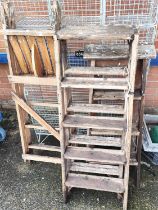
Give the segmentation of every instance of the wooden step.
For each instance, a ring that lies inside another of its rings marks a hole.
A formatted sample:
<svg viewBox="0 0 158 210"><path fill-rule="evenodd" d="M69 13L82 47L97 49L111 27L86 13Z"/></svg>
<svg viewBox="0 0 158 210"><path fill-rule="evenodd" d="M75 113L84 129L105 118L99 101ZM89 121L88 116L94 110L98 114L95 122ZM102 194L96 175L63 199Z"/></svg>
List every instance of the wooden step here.
<svg viewBox="0 0 158 210"><path fill-rule="evenodd" d="M68 88L84 88L89 89L87 88L98 89L115 90L128 90L128 81L126 79L122 78L91 78L73 77L67 77L69 78L64 78L61 84L61 87Z"/></svg>
<svg viewBox="0 0 158 210"><path fill-rule="evenodd" d="M100 91L96 90L94 91L93 100L97 101L98 100L123 100L125 99L125 95L123 91Z"/></svg>
<svg viewBox="0 0 158 210"><path fill-rule="evenodd" d="M123 193L124 191L124 184L123 179L116 178L104 177L100 176L88 175L79 174L69 173L65 184L66 184L67 187L71 187L80 188L89 189L105 191L119 193Z"/></svg>
<svg viewBox="0 0 158 210"><path fill-rule="evenodd" d="M115 66L117 67L74 67L70 68L65 71L65 75L69 76L90 75L94 76L95 75L112 76L125 76L129 75L127 73L127 69L124 67L119 67Z"/></svg>
<svg viewBox="0 0 158 210"><path fill-rule="evenodd" d="M124 131L126 128L126 124L125 120L121 119L116 120L116 118L114 119L102 117L90 116L83 116L73 115L69 115L67 116L66 116L63 122L63 126L69 128L91 128L102 129L106 129L114 131Z"/></svg>
<svg viewBox="0 0 158 210"><path fill-rule="evenodd" d="M105 91L95 90L94 92L93 99L94 101L103 100L107 100L118 101L116 100L123 101L125 99L125 95L123 91ZM135 91L134 100L141 100L141 93L140 95L139 91Z"/></svg>
<svg viewBox="0 0 158 210"><path fill-rule="evenodd" d="M70 105L67 109L67 111L71 112L88 113L102 113L117 114L121 114L121 115L125 114L125 110L124 110L123 106L119 105L114 105L98 104L74 104Z"/></svg>
<svg viewBox="0 0 158 210"><path fill-rule="evenodd" d="M78 172L99 174L112 175L119 176L122 172L122 167L112 165L108 165L93 163L76 162L73 162L70 168L70 171L74 172Z"/></svg>
<svg viewBox="0 0 158 210"><path fill-rule="evenodd" d="M44 156L29 154L23 154L22 157L24 160L28 160L37 161L51 163L57 164L61 164L61 158L54 157Z"/></svg>
<svg viewBox="0 0 158 210"><path fill-rule="evenodd" d="M122 25L113 26L115 25L110 25L108 26L68 26L62 27L57 33L57 38L61 40L75 40L73 39L82 40L104 40L108 41L113 40L131 40L134 33L134 31L133 27Z"/></svg>
<svg viewBox="0 0 158 210"><path fill-rule="evenodd" d="M129 55L129 46L127 45L101 45L89 44L91 45L86 45L84 51L84 58L87 59L104 60L111 60L124 59L128 59Z"/></svg>
<svg viewBox="0 0 158 210"><path fill-rule="evenodd" d="M100 129L92 129L91 131L91 135L97 135L102 136L106 135L115 136L121 136L122 135L122 131L115 130L114 132L114 130ZM140 134L139 130L137 128L133 127L132 130L132 136L139 136Z"/></svg>
<svg viewBox="0 0 158 210"><path fill-rule="evenodd" d="M116 150L95 148L81 147L74 147L68 146L64 155L65 159L78 160L88 161L92 161L102 163L106 163L111 165L120 164L124 164L126 161L125 152L122 150Z"/></svg>
<svg viewBox="0 0 158 210"><path fill-rule="evenodd" d="M110 60L123 59L127 59L129 56L129 46L127 45L122 44L116 45L104 45L92 44L88 44L90 45L86 45L84 51L84 59L93 60ZM156 51L154 45L139 45L138 48L138 58L140 59L155 58L156 56Z"/></svg>
<svg viewBox="0 0 158 210"><path fill-rule="evenodd" d="M32 144L28 146L29 149L42 150L56 152L61 152L61 151L60 147L56 146L47 145L40 143L42 144Z"/></svg>
<svg viewBox="0 0 158 210"><path fill-rule="evenodd" d="M122 143L122 138L120 137L107 137L95 136L79 135L74 135L70 138L69 143L74 144L88 145L105 146L117 147L121 147Z"/></svg>

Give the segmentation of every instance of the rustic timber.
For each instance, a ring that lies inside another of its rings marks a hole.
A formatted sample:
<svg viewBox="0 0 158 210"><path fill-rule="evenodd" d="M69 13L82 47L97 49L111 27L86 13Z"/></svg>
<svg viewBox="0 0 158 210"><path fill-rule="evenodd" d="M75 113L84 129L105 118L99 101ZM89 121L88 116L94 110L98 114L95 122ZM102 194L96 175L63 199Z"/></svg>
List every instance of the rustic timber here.
<svg viewBox="0 0 158 210"><path fill-rule="evenodd" d="M9 81L13 84L24 84L37 85L52 86L56 86L57 84L56 78L54 77L43 77L27 76L15 76L9 75L8 77Z"/></svg>
<svg viewBox="0 0 158 210"><path fill-rule="evenodd" d="M124 45L119 44L117 45L105 45L89 44L91 45L86 45L84 51L84 59L88 59L89 60L93 59L98 60L108 60L113 59L111 60L124 59L128 59L129 57L129 46L124 44ZM141 59L151 59L156 57L156 50L154 46L155 45L139 45L138 48L138 58Z"/></svg>
<svg viewBox="0 0 158 210"><path fill-rule="evenodd" d="M28 146L29 149L42 150L56 152L61 152L61 151L60 147L56 146L44 145L46 144L41 143L39 144L32 144Z"/></svg>
<svg viewBox="0 0 158 210"><path fill-rule="evenodd" d="M133 27L122 25L113 26L115 25L110 25L108 26L88 26L90 27L84 26L67 26L60 29L57 33L57 35L58 39L63 40L71 40L75 39L82 40L102 40L106 41L115 40L131 40L134 33L134 31Z"/></svg>
<svg viewBox="0 0 158 210"><path fill-rule="evenodd" d="M107 129L115 131L122 131L126 129L125 122L125 120L117 119L117 120L110 118L112 119L107 118L92 116L83 116L73 115L69 115L67 116L66 116L62 124L64 127L79 128L90 128L103 129Z"/></svg>
<svg viewBox="0 0 158 210"><path fill-rule="evenodd" d="M119 173L120 169L119 166L109 165L93 163L77 162L73 162L70 168L70 171L75 172L80 172L96 174L102 174L113 175L118 176L120 172Z"/></svg>
<svg viewBox="0 0 158 210"><path fill-rule="evenodd" d="M117 67L72 67L68 69L66 69L65 74L66 75L72 75L76 76L83 75L83 76L88 75L95 75L112 76L127 76L127 69L123 67L119 67L115 66Z"/></svg>
<svg viewBox="0 0 158 210"><path fill-rule="evenodd" d="M73 78L67 77L69 78L64 78L62 82L61 86L65 88L84 88L99 89L103 89L116 90L114 89L121 90L127 90L128 88L128 84L127 80L119 80L116 78L107 79L105 78L79 78L81 77L75 78L71 77Z"/></svg>
<svg viewBox="0 0 158 210"><path fill-rule="evenodd" d="M41 59L38 48L37 47L35 44L33 44L31 50L32 65L32 69L35 77L42 77L44 72L43 71L43 67Z"/></svg>
<svg viewBox="0 0 158 210"><path fill-rule="evenodd" d="M23 154L22 157L24 160L28 160L44 162L57 164L61 164L61 159L60 158L45 156L36 155L28 154Z"/></svg>
<svg viewBox="0 0 158 210"><path fill-rule="evenodd" d="M105 113L118 114L122 114L122 116L125 112L124 107L120 105L115 105L99 104L70 104L70 106L68 106L67 111L72 112L93 113Z"/></svg>
<svg viewBox="0 0 158 210"><path fill-rule="evenodd" d="M104 177L98 176L78 174L70 173L69 174L65 184L69 187L74 187L88 189L98 190L111 192L122 193L124 192L124 188L123 179L115 178Z"/></svg>
<svg viewBox="0 0 158 210"><path fill-rule="evenodd" d="M106 146L117 147L121 147L122 143L122 141L121 137L109 137L95 136L79 135L73 135L69 140L68 142L72 144L89 145Z"/></svg>
<svg viewBox="0 0 158 210"><path fill-rule="evenodd" d="M123 150L119 150L103 149L92 148L84 147L76 147L68 146L66 150L64 155L65 159L76 160L91 161L105 163L109 163L112 165L119 164L123 164L126 162L125 153Z"/></svg>

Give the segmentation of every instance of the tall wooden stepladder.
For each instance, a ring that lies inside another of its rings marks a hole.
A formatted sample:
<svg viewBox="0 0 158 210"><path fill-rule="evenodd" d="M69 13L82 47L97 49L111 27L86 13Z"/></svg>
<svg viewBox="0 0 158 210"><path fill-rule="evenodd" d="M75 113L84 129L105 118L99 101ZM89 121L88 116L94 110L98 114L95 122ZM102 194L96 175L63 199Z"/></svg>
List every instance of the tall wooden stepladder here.
<svg viewBox="0 0 158 210"><path fill-rule="evenodd" d="M65 44L67 40L76 39L94 39L92 32L90 30L91 36L88 36L89 30L80 28L70 30L60 30L55 41L56 55L57 58L56 63L58 87L58 95L60 103L60 129L62 168L62 183L64 198L65 202L67 199L68 191L73 187L91 189L112 192L119 194L123 194L123 209L127 210L129 170L130 158L131 136L133 109L134 88L137 59L137 49L139 36L137 34L124 37L123 39L128 40L130 49L129 62L127 67L120 67L116 66L110 67L95 67L95 65L88 67L68 67L65 58ZM76 88L78 89L99 90L103 90L107 91L112 90L116 91L120 90L124 95L124 105L111 105L110 102L106 104L96 104L91 100L87 105L86 103L78 104L72 100L71 90ZM118 136L109 135L103 136L99 135L91 135L90 129L107 130L107 133L122 133ZM99 34L96 33L95 38L98 39L103 37L101 33L104 33L104 39L111 37L105 32L110 31L105 27L100 30ZM87 129L88 135L78 134L77 129L80 128ZM117 33L110 32L112 39L118 38ZM116 26L116 30L122 30L122 27L118 28ZM78 34L76 31L78 29Z"/></svg>

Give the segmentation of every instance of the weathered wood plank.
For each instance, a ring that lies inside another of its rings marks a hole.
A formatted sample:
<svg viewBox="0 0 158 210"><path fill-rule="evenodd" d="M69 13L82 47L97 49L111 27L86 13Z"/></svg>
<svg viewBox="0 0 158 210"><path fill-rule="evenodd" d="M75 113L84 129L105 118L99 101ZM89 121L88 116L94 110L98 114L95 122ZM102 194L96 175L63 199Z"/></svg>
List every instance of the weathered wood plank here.
<svg viewBox="0 0 158 210"><path fill-rule="evenodd" d="M65 73L67 76L71 75L75 76L84 75L82 76L87 75L96 75L113 76L127 76L127 69L124 67L72 67L68 69L65 72Z"/></svg>
<svg viewBox="0 0 158 210"><path fill-rule="evenodd" d="M18 42L25 58L28 68L30 73L33 73L32 65L31 54L29 46L25 37L26 36L17 36Z"/></svg>
<svg viewBox="0 0 158 210"><path fill-rule="evenodd" d="M44 72L43 71L43 67L40 54L39 53L37 46L34 44L31 49L32 66L32 69L35 77L42 77Z"/></svg>
<svg viewBox="0 0 158 210"><path fill-rule="evenodd" d="M52 36L50 37L54 36L54 34L53 30L39 30L41 31L35 30L23 30L17 29L19 30L13 29L15 30L11 29L6 29L2 32L6 35L15 35L19 36L17 35L32 36L36 36L40 37L47 36Z"/></svg>
<svg viewBox="0 0 158 210"><path fill-rule="evenodd" d="M88 26L90 27L84 26L67 26L64 28L60 28L62 29L58 31L57 34L58 39L65 40L71 39L86 40L127 40L131 40L134 33L134 29L131 27L123 25L119 25L115 26L110 25L108 26Z"/></svg>
<svg viewBox="0 0 158 210"><path fill-rule="evenodd" d="M71 104L67 109L67 111L72 112L90 113L102 113L119 114L124 114L125 112L124 107L120 105L115 105L99 104Z"/></svg>
<svg viewBox="0 0 158 210"><path fill-rule="evenodd" d="M118 176L119 174L119 166L106 165L102 164L92 163L74 162L73 162L70 168L70 171L75 172L82 172L89 173L109 175L114 175Z"/></svg>
<svg viewBox="0 0 158 210"><path fill-rule="evenodd" d="M79 128L89 128L104 129L108 129L114 131L124 131L122 130L126 129L126 124L124 120L118 119L119 120L106 118L101 117L91 116L85 116L71 115L67 116L66 116L62 124L63 124L64 127Z"/></svg>
<svg viewBox="0 0 158 210"><path fill-rule="evenodd" d="M61 164L61 159L60 158L45 156L36 155L28 154L23 154L22 157L24 160L28 160L37 161L51 163L57 164Z"/></svg>
<svg viewBox="0 0 158 210"><path fill-rule="evenodd" d="M124 188L123 179L116 178L104 177L91 175L87 175L79 174L69 173L68 177L65 184L67 185L65 186L72 187L88 189L98 190L112 192L118 193L122 193L124 192Z"/></svg>
<svg viewBox="0 0 158 210"><path fill-rule="evenodd" d="M56 86L57 84L56 78L52 77L40 77L42 78L31 76L10 76L9 74L8 78L11 83L16 84L24 84L37 85L52 86Z"/></svg>
<svg viewBox="0 0 158 210"><path fill-rule="evenodd" d="M56 146L47 145L43 144L32 144L28 146L29 149L42 150L50 151L55 152L61 152L61 151L60 147Z"/></svg>
<svg viewBox="0 0 158 210"><path fill-rule="evenodd" d="M51 60L53 68L53 72L55 76L56 75L56 71L55 60L55 54L54 50L55 52L54 43L53 37L46 37L46 40L48 48L50 55Z"/></svg>
<svg viewBox="0 0 158 210"><path fill-rule="evenodd" d="M103 78L79 78L81 77L76 78L72 78L68 77L70 78L64 78L61 84L62 87L69 88L83 88L88 89L86 88L97 89L121 90L126 90L128 89L128 85L127 81L119 79L119 80L115 78L107 78L109 79Z"/></svg>
<svg viewBox="0 0 158 210"><path fill-rule="evenodd" d="M124 59L128 59L129 55L129 46L127 45L120 45L122 44L114 45L107 45L89 44L91 45L86 45L84 51L84 59L88 59L103 60L108 60ZM138 48L138 58L141 59L148 59L155 58L156 56L156 50L154 45L139 45Z"/></svg>
<svg viewBox="0 0 158 210"><path fill-rule="evenodd" d="M117 147L121 147L122 143L122 138L120 137L109 137L95 136L79 135L75 135L73 136L69 139L69 143L74 144L90 145L105 146Z"/></svg>
<svg viewBox="0 0 158 210"><path fill-rule="evenodd" d="M9 36L9 41L13 49L15 55L18 61L19 65L21 69L24 74L28 74L29 72L26 62L20 47L16 37L14 36Z"/></svg>
<svg viewBox="0 0 158 210"><path fill-rule="evenodd" d="M124 164L126 161L125 153L123 150L99 149L95 148L81 147L72 147L68 146L64 155L65 159L76 160L91 161L103 163L108 163L111 165L120 164Z"/></svg>
<svg viewBox="0 0 158 210"><path fill-rule="evenodd" d="M46 74L51 75L53 74L53 68L51 64L50 58L46 44L44 37L36 37L38 47L39 47L40 52L42 56L42 58L44 65L45 71L46 69Z"/></svg>

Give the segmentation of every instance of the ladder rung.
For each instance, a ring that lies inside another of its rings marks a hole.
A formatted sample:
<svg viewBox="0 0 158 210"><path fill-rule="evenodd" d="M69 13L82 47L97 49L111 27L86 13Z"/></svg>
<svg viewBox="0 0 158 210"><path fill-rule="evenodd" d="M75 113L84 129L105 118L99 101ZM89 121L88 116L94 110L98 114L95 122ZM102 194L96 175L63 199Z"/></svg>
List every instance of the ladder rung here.
<svg viewBox="0 0 158 210"><path fill-rule="evenodd" d="M108 135L117 136L121 136L122 134L122 132L120 131L116 131L101 129L103 130L96 129L92 129L91 134L92 135L101 135L99 136L104 135ZM132 136L139 136L140 134L139 130L135 128L133 128L132 131Z"/></svg>
<svg viewBox="0 0 158 210"><path fill-rule="evenodd" d="M100 176L88 175L79 174L69 173L65 184L69 187L74 187L78 188L91 189L105 191L119 193L123 193L124 191L124 183L123 179L117 178L104 177Z"/></svg>
<svg viewBox="0 0 158 210"><path fill-rule="evenodd" d="M88 145L105 146L117 147L121 147L122 143L122 141L121 137L107 137L95 136L79 135L75 135L70 138L69 143L74 144Z"/></svg>
<svg viewBox="0 0 158 210"><path fill-rule="evenodd" d="M67 77L69 78L64 78L61 84L62 87L67 88L84 88L89 89L87 88L98 89L104 89L111 90L109 89L116 90L128 90L128 81L126 79L122 78L91 78L71 77Z"/></svg>
<svg viewBox="0 0 158 210"><path fill-rule="evenodd" d="M91 128L102 129L106 129L114 131L116 130L120 131L124 131L126 128L126 124L124 119L123 118L121 119L117 118L117 121L115 117L115 119L102 117L90 116L83 116L73 115L70 115L66 116L63 122L63 126L69 128L67 127L76 128Z"/></svg>
<svg viewBox="0 0 158 210"><path fill-rule="evenodd" d="M30 149L43 150L57 152L61 152L61 151L60 147L56 146L52 146L43 144L32 144L27 147Z"/></svg>
<svg viewBox="0 0 158 210"><path fill-rule="evenodd" d="M103 163L107 163L112 165L119 164L124 164L126 161L125 152L122 150L116 150L95 148L79 147L72 147L68 146L65 153L64 157L67 159L76 160L80 160L91 161Z"/></svg>
<svg viewBox="0 0 158 210"><path fill-rule="evenodd" d="M89 163L77 162L73 162L70 168L70 171L77 172L92 173L97 174L114 175L119 176L122 172L122 166L121 168L118 166L108 165L93 163Z"/></svg>
<svg viewBox="0 0 158 210"><path fill-rule="evenodd" d="M36 161L45 162L57 164L61 164L61 158L52 157L46 156L35 155L29 154L23 154L22 157L24 160L29 160Z"/></svg>
<svg viewBox="0 0 158 210"><path fill-rule="evenodd" d="M125 100L125 95L123 91L105 91L107 92L103 91L98 91L96 90L94 91L93 100Z"/></svg>
<svg viewBox="0 0 158 210"><path fill-rule="evenodd" d="M67 109L67 111L72 112L90 113L101 113L118 114L123 114L121 115L125 114L125 112L123 106L119 105L113 105L97 104L74 104L70 105Z"/></svg>
<svg viewBox="0 0 158 210"><path fill-rule="evenodd" d="M66 75L76 76L83 75L95 75L112 76L127 76L127 72L126 68L122 67L74 67L67 69L65 72Z"/></svg>

